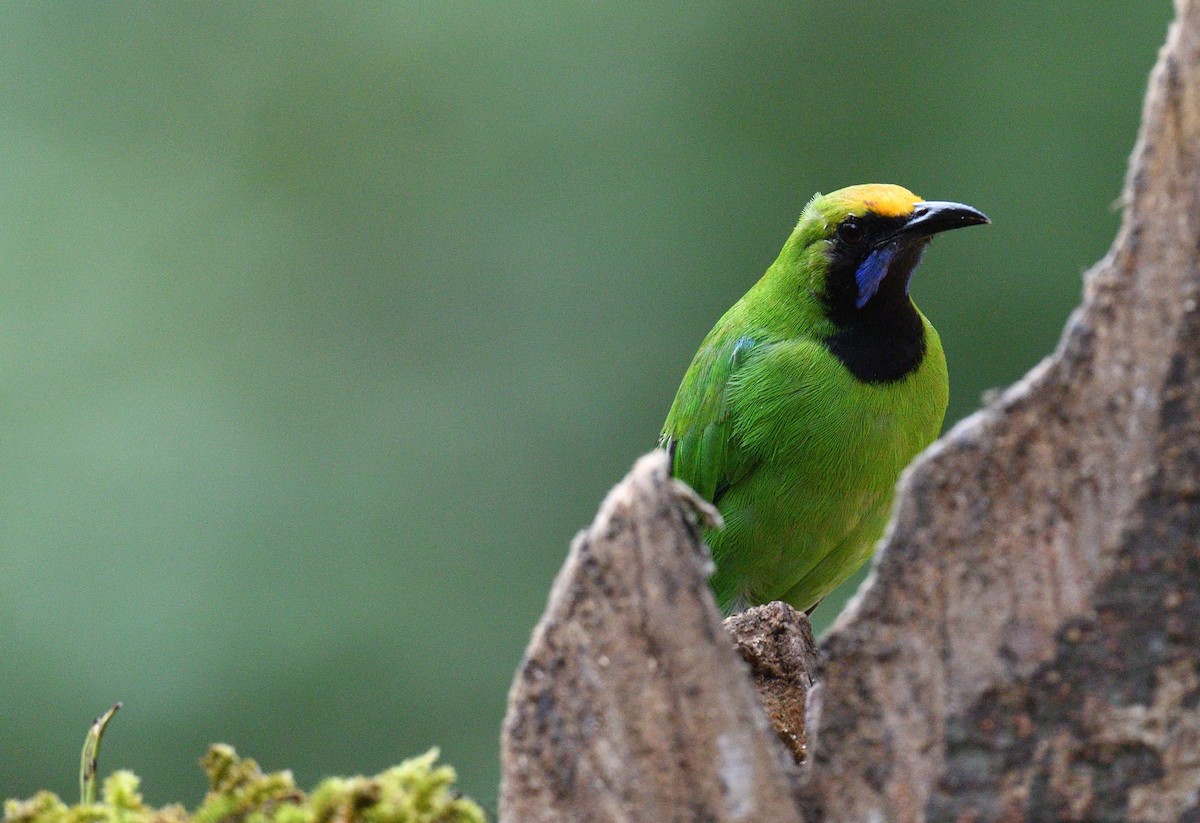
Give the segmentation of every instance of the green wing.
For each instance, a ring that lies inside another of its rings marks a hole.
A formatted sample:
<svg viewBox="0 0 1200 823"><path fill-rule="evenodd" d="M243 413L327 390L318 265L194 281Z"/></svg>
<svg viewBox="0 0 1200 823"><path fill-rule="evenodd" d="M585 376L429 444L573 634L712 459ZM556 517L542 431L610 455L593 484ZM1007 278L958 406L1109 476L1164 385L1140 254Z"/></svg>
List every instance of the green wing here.
<svg viewBox="0 0 1200 823"><path fill-rule="evenodd" d="M682 382L663 428L658 444L672 454L673 475L687 483L704 498L719 506L721 496L751 470L752 463L739 447L734 435L729 402L729 389L735 373L757 354L758 343L749 336L722 339L711 334L697 353Z"/></svg>

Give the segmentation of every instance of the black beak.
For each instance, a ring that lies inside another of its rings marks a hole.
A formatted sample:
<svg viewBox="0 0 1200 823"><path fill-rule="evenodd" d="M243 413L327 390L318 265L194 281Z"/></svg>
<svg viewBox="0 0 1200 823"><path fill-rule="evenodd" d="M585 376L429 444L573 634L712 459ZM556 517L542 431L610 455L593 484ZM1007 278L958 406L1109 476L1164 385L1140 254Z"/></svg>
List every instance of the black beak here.
<svg viewBox="0 0 1200 823"><path fill-rule="evenodd" d="M916 204L911 215L905 224L894 234L888 237L885 243L897 239L912 240L926 238L941 232L970 226L990 223L989 218L977 209L960 203L944 201L924 201Z"/></svg>

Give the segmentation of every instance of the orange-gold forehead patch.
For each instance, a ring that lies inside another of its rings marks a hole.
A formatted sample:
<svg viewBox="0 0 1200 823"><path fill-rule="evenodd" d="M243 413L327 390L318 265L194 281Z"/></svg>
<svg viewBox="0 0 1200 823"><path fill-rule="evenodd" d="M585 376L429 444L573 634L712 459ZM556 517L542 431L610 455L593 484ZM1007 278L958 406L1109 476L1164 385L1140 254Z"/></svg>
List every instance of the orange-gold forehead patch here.
<svg viewBox="0 0 1200 823"><path fill-rule="evenodd" d="M871 212L884 217L898 217L910 215L914 206L923 199L903 187L889 184L865 184L845 188L838 193L850 212L859 213Z"/></svg>

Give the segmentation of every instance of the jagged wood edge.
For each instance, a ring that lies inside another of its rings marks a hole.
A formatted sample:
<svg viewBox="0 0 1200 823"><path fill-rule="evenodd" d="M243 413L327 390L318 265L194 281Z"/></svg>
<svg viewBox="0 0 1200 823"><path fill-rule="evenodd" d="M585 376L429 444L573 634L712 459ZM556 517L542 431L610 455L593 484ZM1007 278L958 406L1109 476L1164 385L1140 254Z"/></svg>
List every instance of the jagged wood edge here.
<svg viewBox="0 0 1200 823"><path fill-rule="evenodd" d="M715 518L717 513L683 484L671 478L665 452L647 454L606 498L593 524L575 540L513 682L502 732L500 820L518 823L570 821L710 821L714 823L756 820L798 823L800 819L793 794L795 768L772 733L743 664L726 634L706 579L712 568L695 522L696 512Z"/></svg>

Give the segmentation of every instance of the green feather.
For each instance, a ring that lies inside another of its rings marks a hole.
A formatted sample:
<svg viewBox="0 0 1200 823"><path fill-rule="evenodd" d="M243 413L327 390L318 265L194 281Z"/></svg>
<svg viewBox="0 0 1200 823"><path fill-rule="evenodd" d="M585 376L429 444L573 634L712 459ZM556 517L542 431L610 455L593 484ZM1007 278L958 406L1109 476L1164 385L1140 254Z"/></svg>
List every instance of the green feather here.
<svg viewBox="0 0 1200 823"><path fill-rule="evenodd" d="M890 269L878 297L870 297L865 308L839 312L837 301L854 302L853 268L858 246L841 242L861 229L838 230L850 218L885 239L924 212L922 201L899 187L862 185L813 199L779 256L760 281L721 318L703 342L684 377L664 425L660 443L673 452L673 473L719 507L725 522L724 530L706 532L717 568L711 583L723 610L781 599L799 609L810 609L869 558L889 516L896 481L903 467L939 434L949 394L946 365L938 334L907 297L907 279L921 252L918 248L907 271ZM856 372L831 351L830 338L849 329L854 332L851 355L889 362L905 352L901 344L921 343L920 352L900 379L875 379L867 366ZM912 325L907 332L888 329L894 315ZM899 242L925 244L925 233L912 240L906 233Z"/></svg>

